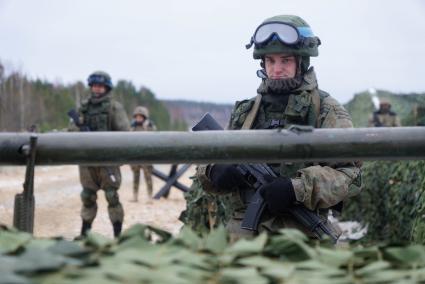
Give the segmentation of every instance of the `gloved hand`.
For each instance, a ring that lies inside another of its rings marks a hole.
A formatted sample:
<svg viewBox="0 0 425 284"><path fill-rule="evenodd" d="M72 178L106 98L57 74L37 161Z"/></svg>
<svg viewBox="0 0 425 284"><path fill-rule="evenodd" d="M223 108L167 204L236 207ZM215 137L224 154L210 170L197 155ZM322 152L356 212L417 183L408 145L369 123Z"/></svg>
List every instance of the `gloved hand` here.
<svg viewBox="0 0 425 284"><path fill-rule="evenodd" d="M270 212L275 215L280 215L286 212L288 208L292 206L296 202L296 197L293 185L291 179L286 177L282 177L274 178L270 177L270 182L264 185L259 189L261 194L265 201Z"/></svg>
<svg viewBox="0 0 425 284"><path fill-rule="evenodd" d="M216 164L212 166L209 175L212 184L215 188L222 189L229 192L237 190L242 188L246 186L245 180L242 174L238 171L234 165L220 164Z"/></svg>

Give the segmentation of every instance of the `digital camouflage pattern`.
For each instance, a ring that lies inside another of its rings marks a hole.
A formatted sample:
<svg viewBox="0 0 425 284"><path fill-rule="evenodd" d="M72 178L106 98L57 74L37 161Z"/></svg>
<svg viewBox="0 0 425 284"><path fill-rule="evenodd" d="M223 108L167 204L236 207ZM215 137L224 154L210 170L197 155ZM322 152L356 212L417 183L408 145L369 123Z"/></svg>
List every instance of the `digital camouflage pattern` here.
<svg viewBox="0 0 425 284"><path fill-rule="evenodd" d="M319 128L340 128L353 127L349 114L338 102L326 93L318 90L315 71L311 68L304 76L303 84L289 95L274 95L268 94L266 89L260 86L259 91L263 96L259 110L252 127L254 129L267 129L274 123L278 123L280 127L287 127L292 124L307 125ZM349 197L359 193L360 179L360 168L353 163L322 163L318 164L308 163L286 163L279 165L272 165L278 175L290 177L293 183L297 200L310 209L319 212L326 220L328 212L327 208L335 205ZM227 228L235 239L241 236L250 236L252 232L239 228L246 209L246 205L239 192L230 193L231 198L230 202L235 209L229 222ZM280 217L265 214L258 231L276 232L283 227L297 228L307 233L304 228L300 227L290 216ZM236 103L229 125L229 129L240 129L254 103L254 99ZM197 172L197 178L205 191L213 193L227 193L222 189L213 188L207 176L209 166L199 166Z"/></svg>
<svg viewBox="0 0 425 284"><path fill-rule="evenodd" d="M329 247L327 243L310 242L301 232L287 229L281 230L274 235L263 234L251 240L244 239L230 245L224 228L220 227L202 238L188 228L183 229L177 236L173 237L167 232L146 225L135 225L124 232L119 238L111 240L94 233L89 233L87 237L81 241L69 241L61 238L47 239L34 238L30 235L0 225L0 283L18 283L22 284L37 283L51 284L62 283L66 284L95 283L245 283L305 283L348 284L371 283L423 283L425 279L425 245L414 245L394 246L384 245L368 247L358 246L339 248Z"/></svg>
<svg viewBox="0 0 425 284"><path fill-rule="evenodd" d="M119 200L118 192L121 182L121 175L119 167L95 167L79 166L80 179L83 189L81 195L82 203L81 216L83 220L91 223L95 218L97 211L97 206L96 202L97 196L97 191L101 189L104 190L106 199L108 202L108 212L112 223L118 222L122 222L124 214L122 206ZM79 111L82 122L90 128L90 131L130 131L130 126L126 112L120 103L112 99L112 94L109 93L97 99L93 94L89 99L83 103Z"/></svg>
<svg viewBox="0 0 425 284"><path fill-rule="evenodd" d="M153 184L152 177L153 165L130 165L133 172L133 197L134 201L138 201L138 195L140 180L140 170L143 170L145 180L147 187L148 194L149 198L152 198L153 190ZM149 119L149 112L147 108L138 106L133 113L133 117L136 115L144 115L145 119L142 124L138 125L134 119L131 124L131 131L156 131L156 127L153 121Z"/></svg>

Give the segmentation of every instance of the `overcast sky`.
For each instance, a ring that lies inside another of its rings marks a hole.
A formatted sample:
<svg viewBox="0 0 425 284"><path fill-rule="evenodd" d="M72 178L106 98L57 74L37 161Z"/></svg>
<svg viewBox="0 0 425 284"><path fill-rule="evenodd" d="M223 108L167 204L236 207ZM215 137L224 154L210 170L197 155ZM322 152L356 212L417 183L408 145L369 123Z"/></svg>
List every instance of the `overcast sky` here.
<svg viewBox="0 0 425 284"><path fill-rule="evenodd" d="M33 78L37 77L66 83L85 79L94 70L104 70L110 73L115 81L119 79L131 80L137 87L147 86L160 98L221 102L231 103L236 100L255 96L260 79L254 75L260 64L252 58L252 49L246 51L245 46L255 29L265 18L280 14L296 14L304 18L311 26L315 34L321 38L320 55L312 60L318 76L320 88L329 92L341 102L347 102L355 93L374 87L396 92L425 92L425 78L423 70L425 65L425 1L419 0L404 1L390 0L313 0L309 1L263 0L226 0L204 1L194 0L164 1L122 0L118 1L94 0L40 0L36 1L12 0L0 0L0 60L25 72Z"/></svg>

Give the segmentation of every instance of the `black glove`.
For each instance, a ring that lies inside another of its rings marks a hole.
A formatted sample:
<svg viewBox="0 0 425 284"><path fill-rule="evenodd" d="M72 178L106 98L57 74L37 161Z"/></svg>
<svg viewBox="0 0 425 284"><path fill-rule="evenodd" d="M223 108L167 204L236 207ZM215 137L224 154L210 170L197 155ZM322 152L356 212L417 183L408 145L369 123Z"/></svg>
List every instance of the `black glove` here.
<svg viewBox="0 0 425 284"><path fill-rule="evenodd" d="M286 212L288 208L295 204L296 198L294 188L290 178L285 177L271 178L270 176L270 182L264 185L259 189L261 194L265 201L270 212L275 215L280 215Z"/></svg>
<svg viewBox="0 0 425 284"><path fill-rule="evenodd" d="M213 186L216 188L221 189L228 191L234 191L242 188L247 186L245 180L244 176L238 171L234 165L216 164L211 169L209 173L209 177Z"/></svg>

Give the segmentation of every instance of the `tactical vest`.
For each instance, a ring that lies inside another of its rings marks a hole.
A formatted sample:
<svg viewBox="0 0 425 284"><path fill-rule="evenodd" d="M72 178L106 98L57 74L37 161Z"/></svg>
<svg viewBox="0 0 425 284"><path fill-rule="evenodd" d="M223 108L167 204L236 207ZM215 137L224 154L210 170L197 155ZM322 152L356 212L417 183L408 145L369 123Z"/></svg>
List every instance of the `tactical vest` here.
<svg viewBox="0 0 425 284"><path fill-rule="evenodd" d="M230 128L235 129L262 129L287 128L291 125L302 125L311 126L315 128L319 128L321 124L322 102L329 94L316 88L309 90L305 90L298 94L291 94L287 96L287 102L286 107L284 102L273 102L273 100L267 100L266 96L262 97L259 95L254 99L248 101L244 101L236 105L236 112L232 116ZM271 165L276 172L283 176L294 178L298 170L313 165L312 163L284 163ZM250 116L253 121L248 121ZM279 99L283 100L283 96ZM257 100L261 100L259 104Z"/></svg>
<svg viewBox="0 0 425 284"><path fill-rule="evenodd" d="M380 113L382 112L378 110L373 113L373 122L375 127L396 126L395 125L396 113L392 111L390 111L387 113ZM390 125L385 125L388 124L388 121L381 121L380 116L385 116L387 115L391 118Z"/></svg>
<svg viewBox="0 0 425 284"><path fill-rule="evenodd" d="M89 127L90 131L108 131L112 130L112 105L110 99L106 99L98 103L92 103L89 101L83 103L80 109L83 116L83 120L85 125Z"/></svg>

